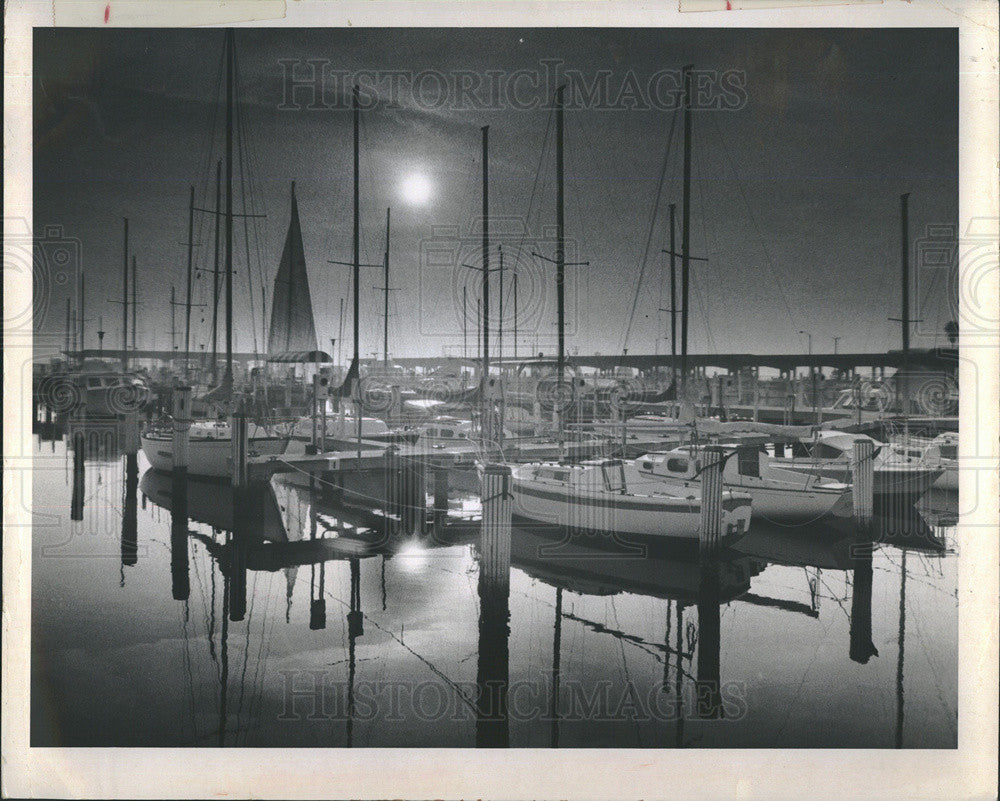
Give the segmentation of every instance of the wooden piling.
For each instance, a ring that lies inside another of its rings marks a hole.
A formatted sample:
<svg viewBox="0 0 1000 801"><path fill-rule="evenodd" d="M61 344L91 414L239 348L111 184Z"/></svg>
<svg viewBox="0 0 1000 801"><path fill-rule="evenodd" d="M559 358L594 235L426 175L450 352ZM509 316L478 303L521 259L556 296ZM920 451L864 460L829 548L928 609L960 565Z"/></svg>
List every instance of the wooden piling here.
<svg viewBox="0 0 1000 801"><path fill-rule="evenodd" d="M249 481L248 463L249 443L249 435L248 421L244 411L241 406L230 418L231 441L232 447L232 469L231 482L233 487L245 487Z"/></svg>
<svg viewBox="0 0 1000 801"><path fill-rule="evenodd" d="M480 550L480 573L489 583L490 590L505 596L509 593L511 526L513 503L511 471L507 465L486 464L482 480L482 520Z"/></svg>
<svg viewBox="0 0 1000 801"><path fill-rule="evenodd" d="M433 507L436 514L447 514L448 508L449 474L447 466L437 464L432 467L434 486L434 503Z"/></svg>
<svg viewBox="0 0 1000 801"><path fill-rule="evenodd" d="M724 450L720 445L705 446L702 455L701 490L701 515L699 533L699 548L703 551L713 551L718 545L723 530L722 507Z"/></svg>
<svg viewBox="0 0 1000 801"><path fill-rule="evenodd" d="M311 426L312 424L311 437L312 453L315 454L318 450L319 441L318 430L318 402L321 376L317 373L313 375L312 387L311 410Z"/></svg>
<svg viewBox="0 0 1000 801"><path fill-rule="evenodd" d="M191 386L182 386L174 389L172 414L173 418L173 445L172 449L174 474L185 476L189 465L189 440L191 421Z"/></svg>
<svg viewBox="0 0 1000 801"><path fill-rule="evenodd" d="M86 438L83 430L77 429L72 436L73 462L73 476L70 519L74 521L82 521L84 504L85 488L85 458Z"/></svg>
<svg viewBox="0 0 1000 801"><path fill-rule="evenodd" d="M873 514L874 484L874 442L869 439L855 439L851 464L852 474L852 490L854 517L859 531L864 534L870 535Z"/></svg>
<svg viewBox="0 0 1000 801"><path fill-rule="evenodd" d="M176 600L188 600L190 592L189 566L187 482L183 472L174 471L171 494L171 543L170 552L172 597Z"/></svg>

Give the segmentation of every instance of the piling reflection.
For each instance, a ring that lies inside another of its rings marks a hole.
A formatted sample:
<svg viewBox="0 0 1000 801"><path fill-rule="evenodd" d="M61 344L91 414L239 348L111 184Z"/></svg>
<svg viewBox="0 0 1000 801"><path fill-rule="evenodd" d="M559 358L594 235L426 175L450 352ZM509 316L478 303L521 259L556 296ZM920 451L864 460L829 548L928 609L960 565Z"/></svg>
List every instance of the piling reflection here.
<svg viewBox="0 0 1000 801"><path fill-rule="evenodd" d="M508 705L509 665L509 603L512 531L511 526L512 502L510 469L502 466L488 465L483 478L482 530L480 535L478 592L480 605L477 678L476 747L507 747L509 743Z"/></svg>
<svg viewBox="0 0 1000 801"><path fill-rule="evenodd" d="M328 649L319 666L340 665L327 692L325 719L339 724L316 729L320 745L390 745L438 726L476 747L610 745L628 729L619 722L583 722L574 705L594 682L645 695L651 672L660 717L643 725L646 746L701 747L714 721L739 721L726 687L747 680L742 660L724 657L737 641L732 630L752 615L796 615L799 622L844 614L838 660L876 668L883 641L873 639L873 625L885 611L876 605L883 575L874 562L879 549L903 547L932 553L936 534L918 514L884 521L876 515L869 537L858 539L850 520L789 529L755 523L748 535L730 547L679 549L648 547L617 553L611 537L555 537L543 527L511 526L509 476L501 470L484 476L479 518L467 519L440 510L432 516L405 512L405 482L415 510L422 480L368 475L368 489L356 482L276 482L243 488L148 471L139 482L125 458L121 564L134 563L137 537L137 484L147 499L169 512L171 596L188 632L188 603L205 602L202 660L211 669L213 694L212 739L219 745L238 745L251 729L241 710L249 653L266 662L274 638L266 623L252 627L255 604L267 616L270 583L255 574L285 572L276 603L304 659ZM411 708L400 721L386 719L388 709L371 705L372 680L420 683L429 670L466 710L468 729L451 718L427 722ZM900 578L895 743L904 744L905 549ZM465 594L465 576L476 578L470 614L450 632L422 624L455 601L456 576ZM525 676L524 647L544 649L527 657L532 670L542 670L539 711L525 724L513 714L530 695L514 693ZM803 570L805 592L785 598L784 583L757 579L770 566ZM293 588L308 567L308 608L292 617ZM843 575L844 592L821 610L833 572ZM398 489L395 506L369 492L373 480ZM277 742L290 731L265 724L260 739ZM426 558L443 549L463 568ZM602 662L601 649L609 649L621 666ZM421 556L394 573L393 568L419 551ZM452 635L457 653L439 643ZM734 616L724 613L730 603L744 611ZM368 570L368 595L361 592L364 570ZM464 633L475 631L475 649ZM581 651L581 632L589 644Z"/></svg>

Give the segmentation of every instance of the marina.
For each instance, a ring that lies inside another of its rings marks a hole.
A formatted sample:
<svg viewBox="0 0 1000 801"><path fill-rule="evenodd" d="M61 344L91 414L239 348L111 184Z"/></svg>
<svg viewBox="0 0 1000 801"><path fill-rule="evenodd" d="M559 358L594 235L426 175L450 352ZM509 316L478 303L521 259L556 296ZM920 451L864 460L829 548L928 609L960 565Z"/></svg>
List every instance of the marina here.
<svg viewBox="0 0 1000 801"><path fill-rule="evenodd" d="M630 748L956 748L958 744L958 578L960 501L967 501L959 436L959 333L949 280L915 278L913 259L937 215L957 214L957 184L914 177L922 152L892 181L866 177L866 213L845 212L857 197L831 185L830 226L773 197L769 168L732 156L728 137L746 129L748 111L702 104L701 86L727 96L719 75L681 60L672 107L615 112L581 105L578 83L548 84L533 115L390 108L362 81L340 86L336 114L307 117L297 99L310 85L275 73L283 47L320 42L307 32L258 36L232 29L182 32L174 45L209 71L183 91L184 129L199 157L172 155L164 188L120 198L93 226L101 253L66 289L64 340L33 362L31 746ZM878 48L830 33L859 65L878 58ZM386 31L425 59L436 48L417 31ZM51 156L41 207L57 206L59 156ZM636 32L651 68L662 33ZM143 65L149 48L123 33L122 50ZM812 135L799 129L784 147L813 151ZM463 45L479 53L488 34L470 28ZM719 58L669 33L679 52ZM567 33L548 33L561 49L577 52ZM391 132L419 110L405 137ZM760 226L777 208L789 219ZM94 277L110 297L95 301Z"/></svg>

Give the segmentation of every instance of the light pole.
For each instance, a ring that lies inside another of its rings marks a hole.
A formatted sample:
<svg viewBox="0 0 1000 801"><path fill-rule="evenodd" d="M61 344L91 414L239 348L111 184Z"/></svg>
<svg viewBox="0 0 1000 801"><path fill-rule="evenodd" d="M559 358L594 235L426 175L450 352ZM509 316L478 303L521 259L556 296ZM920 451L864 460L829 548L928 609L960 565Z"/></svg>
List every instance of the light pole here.
<svg viewBox="0 0 1000 801"><path fill-rule="evenodd" d="M832 337L834 344L834 352L835 356L838 352L838 344L839 340L843 337L837 336L833 337Z"/></svg>

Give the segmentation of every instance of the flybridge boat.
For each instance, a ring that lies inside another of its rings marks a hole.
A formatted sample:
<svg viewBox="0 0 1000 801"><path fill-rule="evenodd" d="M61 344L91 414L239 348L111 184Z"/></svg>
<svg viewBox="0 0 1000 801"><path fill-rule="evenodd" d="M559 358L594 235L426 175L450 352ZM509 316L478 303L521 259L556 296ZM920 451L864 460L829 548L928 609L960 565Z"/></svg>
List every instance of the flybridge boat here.
<svg viewBox="0 0 1000 801"><path fill-rule="evenodd" d="M904 496L918 498L931 488L945 472L941 466L928 466L922 459L897 452L885 444L864 435L830 431L818 431L813 439L801 439L793 449L793 456L785 457L783 447L780 454L774 450L774 445L766 446L774 466L848 483L852 480L854 440L869 439L874 445L874 496Z"/></svg>
<svg viewBox="0 0 1000 801"><path fill-rule="evenodd" d="M526 465L512 469L514 515L536 523L560 528L656 539L698 542L701 518L700 494L691 491L670 493L661 482L644 482L632 465L618 460L591 460L578 464L542 463ZM733 541L743 536L749 527L751 515L751 497L744 493L723 491L722 541ZM629 488L629 481L642 485L642 493Z"/></svg>
<svg viewBox="0 0 1000 801"><path fill-rule="evenodd" d="M187 472L191 476L207 478L228 478L232 472L232 435L229 423L221 421L199 421L191 424L189 433L188 466ZM143 432L141 436L142 449L151 466L156 470L169 471L174 467L173 432L168 428L153 428ZM273 428L248 423L248 456L280 455L286 452L291 437Z"/></svg>
<svg viewBox="0 0 1000 801"><path fill-rule="evenodd" d="M721 445L728 451L723 468L723 480L726 487L734 491L747 494L752 498L754 516L777 522L803 522L817 519L826 515L847 516L852 513L852 497L850 484L825 480L821 477L776 466L762 449L754 445ZM646 454L632 463L641 475L655 478L677 492L700 488L703 446L685 446L668 451Z"/></svg>

